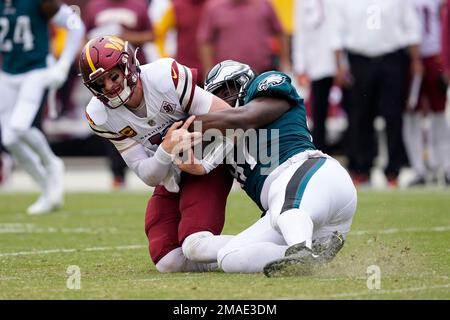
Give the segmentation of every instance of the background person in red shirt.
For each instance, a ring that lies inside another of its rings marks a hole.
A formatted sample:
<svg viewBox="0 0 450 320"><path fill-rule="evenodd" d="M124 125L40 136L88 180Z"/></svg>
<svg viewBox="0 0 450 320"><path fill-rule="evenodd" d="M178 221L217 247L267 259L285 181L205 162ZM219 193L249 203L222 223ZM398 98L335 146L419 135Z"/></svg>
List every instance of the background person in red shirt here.
<svg viewBox="0 0 450 320"><path fill-rule="evenodd" d="M286 72L290 70L288 40L272 5L266 0L214 0L208 2L205 6L199 26L198 37L200 54L204 70L209 70L214 65L221 61L231 59L250 65L257 73L277 69ZM273 47L271 41L275 36L281 45L280 64L276 66L274 56Z"/></svg>
<svg viewBox="0 0 450 320"><path fill-rule="evenodd" d="M167 9L160 20L155 25L155 43L158 48L159 54L163 57L169 56L165 49L165 40L169 31L176 30L176 50L175 59L182 64L198 70L197 85L203 87L204 75L202 66L198 52L198 47L196 34L197 34L198 27L203 8L207 0L173 0L171 4Z"/></svg>

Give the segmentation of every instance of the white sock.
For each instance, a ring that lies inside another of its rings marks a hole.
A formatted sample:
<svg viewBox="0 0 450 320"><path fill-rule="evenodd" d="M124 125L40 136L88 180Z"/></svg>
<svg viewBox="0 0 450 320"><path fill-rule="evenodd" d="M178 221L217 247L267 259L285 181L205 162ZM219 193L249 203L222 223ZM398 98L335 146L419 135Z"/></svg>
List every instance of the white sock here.
<svg viewBox="0 0 450 320"><path fill-rule="evenodd" d="M308 248L311 248L312 242L313 227L314 227L313 223L311 219L307 213L299 209L291 209L280 214L277 220L277 225L281 232L288 246L304 242Z"/></svg>
<svg viewBox="0 0 450 320"><path fill-rule="evenodd" d="M203 272L215 270L219 267L216 262L212 263L201 263L188 260L183 254L181 247L179 247L171 251L158 261L156 265L156 269L160 272Z"/></svg>
<svg viewBox="0 0 450 320"><path fill-rule="evenodd" d="M421 121L421 115L418 113L404 113L403 130L403 137L408 157L412 168L417 175L424 176L426 171L424 161L423 155L424 151L422 130Z"/></svg>
<svg viewBox="0 0 450 320"><path fill-rule="evenodd" d="M283 257L288 246L284 245L278 245L271 242L261 242L230 250L226 253L220 251L218 256L219 266L224 272L232 272L249 273L262 272L265 265L268 263Z"/></svg>
<svg viewBox="0 0 450 320"><path fill-rule="evenodd" d="M24 140L32 149L39 157L42 163L45 167L49 167L52 163L56 157L49 145L47 140L44 135L38 128L32 127L23 137Z"/></svg>
<svg viewBox="0 0 450 320"><path fill-rule="evenodd" d="M33 179L39 186L44 191L47 187L46 171L39 160L38 156L34 153L32 149L20 139L16 143L9 145L7 148L11 154L16 160L19 164Z"/></svg>
<svg viewBox="0 0 450 320"><path fill-rule="evenodd" d="M228 235L214 235L208 231L199 232L192 234L185 238L183 242L182 247L183 253L188 260L199 262L205 262L209 263L217 261L217 257L218 251L234 236Z"/></svg>

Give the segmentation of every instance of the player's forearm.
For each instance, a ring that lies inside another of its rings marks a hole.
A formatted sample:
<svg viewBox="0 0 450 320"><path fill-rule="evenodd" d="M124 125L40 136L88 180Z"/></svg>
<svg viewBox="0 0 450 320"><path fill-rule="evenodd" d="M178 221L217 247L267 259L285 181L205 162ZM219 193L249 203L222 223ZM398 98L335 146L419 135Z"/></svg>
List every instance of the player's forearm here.
<svg viewBox="0 0 450 320"><path fill-rule="evenodd" d="M160 147L157 150L154 156L150 157L147 155L140 145L129 149L121 154L128 167L146 184L153 187L161 183L168 174L172 164L172 159L171 155L167 153Z"/></svg>
<svg viewBox="0 0 450 320"><path fill-rule="evenodd" d="M196 122L201 121L201 130L203 132L209 129L217 129L225 133L226 129L244 129L244 130L260 128L274 121L291 108L291 104L285 100L265 97L253 100L244 107L228 109L216 112L198 116L196 118ZM188 129L192 131L197 128L192 125Z"/></svg>

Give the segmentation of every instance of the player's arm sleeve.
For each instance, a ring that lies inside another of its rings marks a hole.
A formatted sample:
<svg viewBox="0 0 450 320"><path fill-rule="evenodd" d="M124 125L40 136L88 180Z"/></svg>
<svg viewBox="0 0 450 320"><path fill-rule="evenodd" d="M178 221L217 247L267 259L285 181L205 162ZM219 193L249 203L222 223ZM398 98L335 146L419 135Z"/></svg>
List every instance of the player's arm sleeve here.
<svg viewBox="0 0 450 320"><path fill-rule="evenodd" d="M85 33L85 26L80 17L75 11L66 4L62 4L59 9L56 13L51 19L52 23L58 26L65 28L68 32L63 51L59 60L59 62L65 63L71 65L75 58L78 53L80 47Z"/></svg>
<svg viewBox="0 0 450 320"><path fill-rule="evenodd" d="M160 147L153 154L153 151L145 149L144 146L122 134L109 131L102 126L95 125L87 112L86 115L90 127L95 134L110 141L116 148L119 152L129 168L145 183L150 186L157 186L168 174L173 162L173 156Z"/></svg>
<svg viewBox="0 0 450 320"><path fill-rule="evenodd" d="M136 143L120 153L129 168L146 184L153 187L161 183L168 174L173 162L173 156L165 151L162 147L158 147L158 148L152 157L148 155L145 148L140 144Z"/></svg>

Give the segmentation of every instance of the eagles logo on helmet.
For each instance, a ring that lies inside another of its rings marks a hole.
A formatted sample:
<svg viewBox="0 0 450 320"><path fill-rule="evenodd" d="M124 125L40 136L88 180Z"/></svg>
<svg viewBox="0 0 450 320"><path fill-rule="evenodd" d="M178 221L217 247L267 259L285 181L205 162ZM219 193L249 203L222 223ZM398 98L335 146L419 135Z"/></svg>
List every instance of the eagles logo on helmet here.
<svg viewBox="0 0 450 320"><path fill-rule="evenodd" d="M80 55L79 66L80 74L83 80L84 85L100 100L108 107L115 108L122 106L130 99L138 82L140 72L139 63L136 57L137 49L135 51L128 42L114 36L102 36L90 40L84 47ZM123 87L120 92L115 92L106 94L98 83L99 79L104 77L116 67L123 73L124 78L123 83Z"/></svg>

